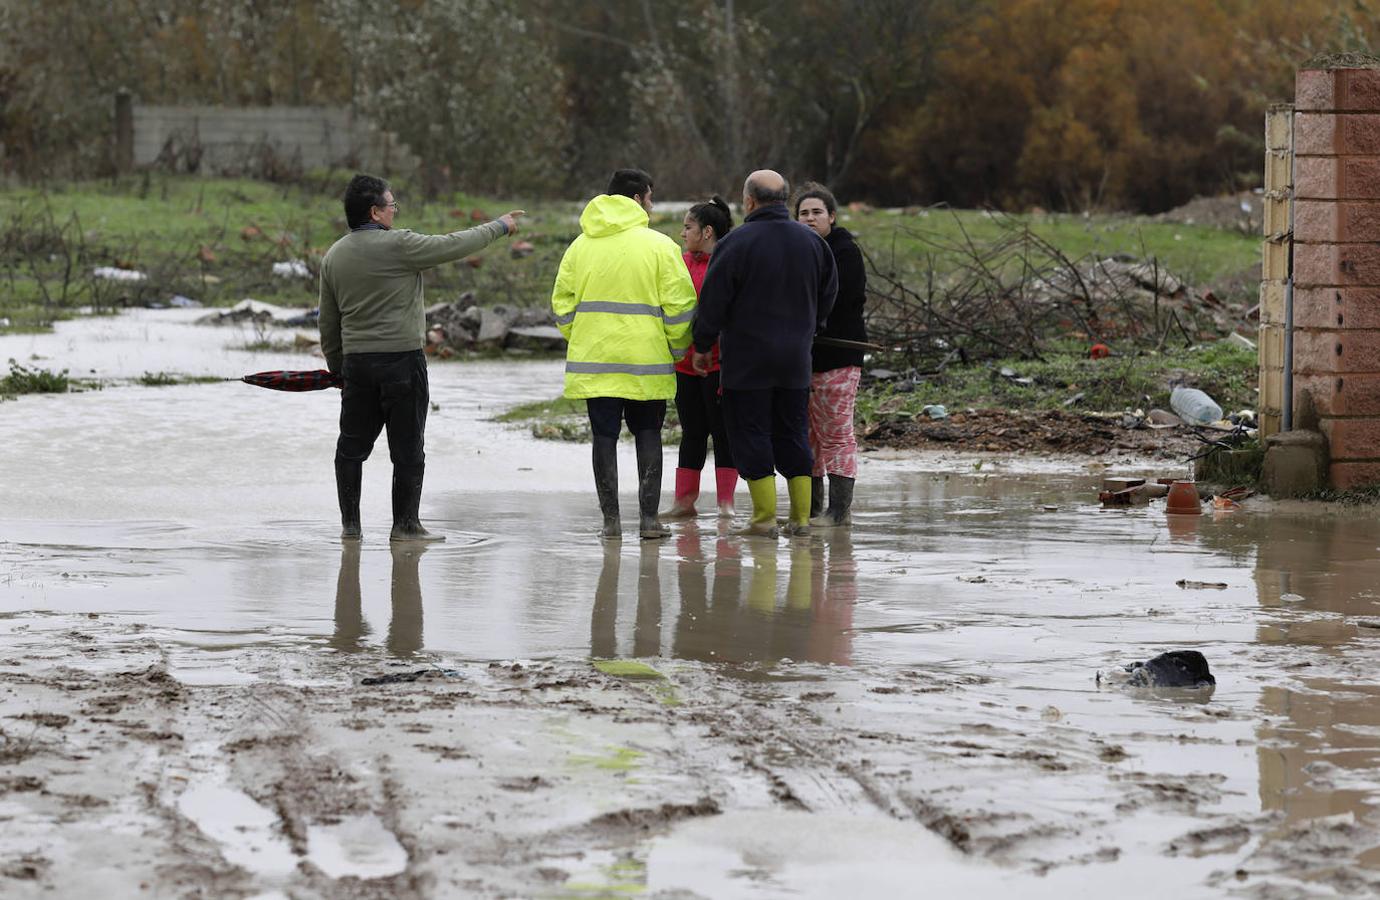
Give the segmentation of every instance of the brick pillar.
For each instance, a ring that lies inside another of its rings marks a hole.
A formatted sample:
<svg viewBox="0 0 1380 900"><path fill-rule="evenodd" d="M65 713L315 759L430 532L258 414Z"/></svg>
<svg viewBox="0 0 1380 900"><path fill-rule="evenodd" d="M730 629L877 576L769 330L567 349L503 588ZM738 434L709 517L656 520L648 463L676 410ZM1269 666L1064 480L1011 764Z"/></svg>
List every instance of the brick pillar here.
<svg viewBox="0 0 1380 900"><path fill-rule="evenodd" d="M1266 137L1263 259L1259 312L1259 396L1258 409L1261 439L1280 431L1284 407L1284 374L1286 314L1285 303L1290 246L1289 207L1292 200L1292 171L1293 153L1292 126L1293 106L1277 103L1269 108L1266 119Z"/></svg>
<svg viewBox="0 0 1380 900"><path fill-rule="evenodd" d="M1296 198L1294 225L1294 409L1304 393L1310 395L1330 447L1329 481L1338 489L1380 483L1380 69L1372 68L1304 69L1297 74L1294 131Z"/></svg>

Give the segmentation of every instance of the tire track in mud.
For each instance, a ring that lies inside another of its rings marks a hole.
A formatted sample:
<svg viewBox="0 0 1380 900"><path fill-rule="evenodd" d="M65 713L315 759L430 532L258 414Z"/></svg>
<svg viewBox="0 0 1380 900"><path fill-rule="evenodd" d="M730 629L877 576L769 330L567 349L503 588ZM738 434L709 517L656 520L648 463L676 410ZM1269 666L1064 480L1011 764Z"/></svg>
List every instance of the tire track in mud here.
<svg viewBox="0 0 1380 900"><path fill-rule="evenodd" d="M1160 858L1219 858L1223 865L1203 889L1246 897L1293 896L1287 886L1309 880L1345 893L1376 889L1374 872L1355 866L1355 849L1379 838L1363 823L1336 820L1286 826L1275 816L1234 817L1219 810L1230 788L1210 772L1149 772L1139 758L1151 741L1210 746L1215 732L1101 735L1068 724L1056 710L1026 708L1000 684L936 671L851 669L830 674L826 690L812 667L784 665L748 672L725 666L660 661L664 685L605 676L583 661L461 666L450 673L369 686L359 682L388 663L377 658L297 658L285 684L281 659L239 663L268 680L238 685L186 687L169 674L162 650L148 642L81 656L86 669L52 664L49 657L0 668L0 800L24 806L30 819L0 822L0 893L29 896L138 893L141 882L173 895L218 896L281 890L295 897L514 896L558 891L598 859L640 861L653 841L690 821L732 812L774 810L884 817L929 829L969 856L1034 874L1115 861L1129 844L1141 813L1169 819ZM188 809L187 794L222 787L265 815L256 833L266 849L282 846L286 869L265 875ZM389 874L328 872L312 836L364 821L376 843L397 843L398 870ZM1184 711L1184 721L1218 721L1216 710Z"/></svg>

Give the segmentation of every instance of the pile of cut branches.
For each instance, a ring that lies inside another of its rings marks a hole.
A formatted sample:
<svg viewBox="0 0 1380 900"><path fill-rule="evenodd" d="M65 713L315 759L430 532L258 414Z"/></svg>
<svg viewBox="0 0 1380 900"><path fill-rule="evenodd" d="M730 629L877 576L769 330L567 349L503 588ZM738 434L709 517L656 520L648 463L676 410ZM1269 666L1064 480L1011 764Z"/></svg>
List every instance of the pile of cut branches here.
<svg viewBox="0 0 1380 900"><path fill-rule="evenodd" d="M1070 256L1019 219L993 214L1001 228L997 239L977 241L956 215L957 236L902 227L899 231L920 244L920 266L914 266L914 253L906 252L909 268L905 267L894 243L887 258L869 252L868 335L918 371L938 371L950 363L998 359L1041 359L1053 349L1106 342L1122 353L1164 348L1170 342L1188 345L1225 336L1242 321L1243 313L1218 301L1210 292L1199 294L1163 268L1155 258Z"/></svg>

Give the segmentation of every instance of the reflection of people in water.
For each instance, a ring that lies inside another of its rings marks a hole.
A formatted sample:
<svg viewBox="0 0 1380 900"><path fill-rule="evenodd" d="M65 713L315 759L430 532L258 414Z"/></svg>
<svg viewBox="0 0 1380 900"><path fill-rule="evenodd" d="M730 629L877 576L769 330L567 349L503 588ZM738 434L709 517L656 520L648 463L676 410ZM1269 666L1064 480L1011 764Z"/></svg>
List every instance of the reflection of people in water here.
<svg viewBox="0 0 1380 900"><path fill-rule="evenodd" d="M608 659L617 657L616 628L621 545L615 541L603 544L603 562L596 587L591 619L591 657Z"/></svg>
<svg viewBox="0 0 1380 900"><path fill-rule="evenodd" d="M329 645L340 652L357 652L360 648L359 641L370 630L363 617L361 607L361 593L359 580L360 548L358 543L343 542L337 586L334 620L335 630Z"/></svg>
<svg viewBox="0 0 1380 900"><path fill-rule="evenodd" d="M392 614L384 647L395 656L409 656L423 647L423 619L418 560L427 548L424 544L395 544L391 546L392 560L392 581L391 590ZM343 543L335 606L335 630L329 644L340 652L358 652L363 649L361 640L372 632L363 616L360 583L360 546L355 543Z"/></svg>
<svg viewBox="0 0 1380 900"><path fill-rule="evenodd" d="M706 557L706 542L714 537L691 523L676 536L678 608L669 652L677 658L726 663L773 662L783 659L848 664L851 660L852 609L857 597L856 574L850 532L840 530L821 541L790 547L789 572L781 573L780 548L775 545L753 545L746 580L739 541L718 537L713 558ZM648 543L640 546L632 656L649 657L662 653L660 637L663 603L658 544ZM591 657L618 657L617 623L619 595L620 547L609 545L596 587L591 619Z"/></svg>
<svg viewBox="0 0 1380 900"><path fill-rule="evenodd" d="M637 607L634 621L632 657L660 656L660 638L662 601L659 568L658 544L645 541L640 547L637 592ZM620 545L609 542L604 549L604 560L596 587L591 622L591 656L595 658L614 658L618 656L617 643L618 584L620 569Z"/></svg>
<svg viewBox="0 0 1380 900"><path fill-rule="evenodd" d="M737 542L721 536L716 538L712 577L709 572L710 561L704 553L704 541L713 534L701 532L692 521L677 537L677 576L680 606L671 642L675 657L708 661L732 660L733 656L724 652L732 642L742 594L740 556Z"/></svg>
<svg viewBox="0 0 1380 900"><path fill-rule="evenodd" d="M659 545L651 542L643 542L640 547L636 613L634 631L633 657L656 656L660 654L660 635L662 602L659 572Z"/></svg>
<svg viewBox="0 0 1380 900"><path fill-rule="evenodd" d="M847 529L829 532L823 544L827 554L823 566L816 566L813 576L812 596L816 598L811 630L810 648L806 658L816 661L846 665L851 664L851 646L854 607L857 599L857 565L853 555L852 536Z"/></svg>
<svg viewBox="0 0 1380 900"><path fill-rule="evenodd" d="M409 656L420 650L423 644L423 618L419 571L419 560L427 545L392 543L390 547L392 558L391 598L392 612L386 643L387 651L396 656Z"/></svg>

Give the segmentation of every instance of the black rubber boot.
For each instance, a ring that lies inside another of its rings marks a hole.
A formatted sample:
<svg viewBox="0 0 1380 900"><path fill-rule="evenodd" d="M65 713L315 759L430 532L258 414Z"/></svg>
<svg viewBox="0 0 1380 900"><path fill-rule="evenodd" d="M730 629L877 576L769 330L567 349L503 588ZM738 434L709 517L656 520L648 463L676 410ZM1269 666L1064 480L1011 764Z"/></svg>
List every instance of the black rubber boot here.
<svg viewBox="0 0 1380 900"><path fill-rule="evenodd" d="M425 466L407 467L395 466L392 485L393 524L390 541L445 541L445 536L431 533L422 526L419 519L419 510Z"/></svg>
<svg viewBox="0 0 1380 900"><path fill-rule="evenodd" d="M820 516L811 520L811 524L826 527L851 526L851 507L853 498L855 479L831 474L829 478L829 500L828 509Z"/></svg>
<svg viewBox="0 0 1380 900"><path fill-rule="evenodd" d="M602 437L595 435L593 439L592 459L595 484L600 508L603 518L601 536L608 540L621 540L621 520L619 508L618 487L617 438Z"/></svg>
<svg viewBox="0 0 1380 900"><path fill-rule="evenodd" d="M360 517L360 504L362 477L362 463L337 460L335 466L338 500L342 523L341 541L357 541L363 538Z"/></svg>
<svg viewBox="0 0 1380 900"><path fill-rule="evenodd" d="M810 509L810 518L812 519L818 516L823 512L825 500L825 486L823 477L812 477L812 491Z"/></svg>
<svg viewBox="0 0 1380 900"><path fill-rule="evenodd" d="M669 527L662 525L657 516L660 497L663 464L661 432L659 428L637 432L634 436L639 480L638 490L639 504L639 534L641 538L650 540L663 539L671 534Z"/></svg>

